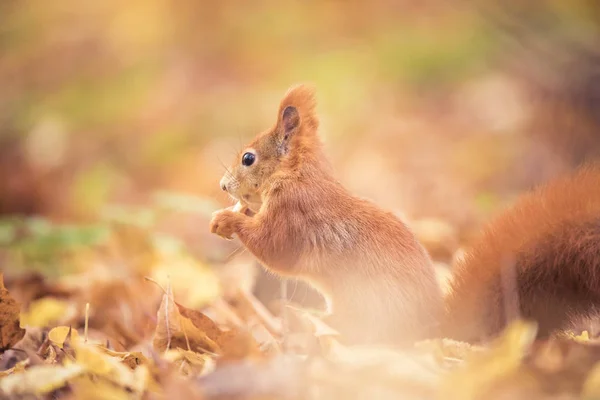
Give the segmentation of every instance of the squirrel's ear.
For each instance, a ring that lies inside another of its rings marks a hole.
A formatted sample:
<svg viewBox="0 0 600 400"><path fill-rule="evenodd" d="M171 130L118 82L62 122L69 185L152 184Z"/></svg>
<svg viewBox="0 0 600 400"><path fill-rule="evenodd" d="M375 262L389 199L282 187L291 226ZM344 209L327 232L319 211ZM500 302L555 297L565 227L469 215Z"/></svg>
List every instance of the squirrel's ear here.
<svg viewBox="0 0 600 400"><path fill-rule="evenodd" d="M286 154L289 150L289 144L291 137L295 134L299 127L300 123L300 117L298 111L296 107L290 105L284 108L280 116L280 120L278 128L278 143L279 141L278 148L279 154L282 155Z"/></svg>
<svg viewBox="0 0 600 400"><path fill-rule="evenodd" d="M287 106L283 111L281 117L281 126L283 138L284 140L288 140L290 135L297 129L300 123L300 117L297 108L293 106Z"/></svg>
<svg viewBox="0 0 600 400"><path fill-rule="evenodd" d="M318 127L318 120L315 114L315 106L316 104L313 87L306 85L298 85L289 89L281 103L279 108L280 112L278 118L278 130L279 139L283 153L287 152L289 142L293 136L299 134L308 135L315 134Z"/></svg>

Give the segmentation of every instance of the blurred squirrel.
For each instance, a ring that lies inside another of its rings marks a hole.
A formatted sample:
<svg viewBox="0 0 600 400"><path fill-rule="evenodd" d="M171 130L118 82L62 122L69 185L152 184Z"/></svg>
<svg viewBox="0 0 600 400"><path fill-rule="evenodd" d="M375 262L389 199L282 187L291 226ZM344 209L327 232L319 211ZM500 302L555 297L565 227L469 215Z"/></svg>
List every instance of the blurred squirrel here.
<svg viewBox="0 0 600 400"><path fill-rule="evenodd" d="M304 279L325 295L331 315L327 322L341 333L344 342L355 344L405 344L431 337L446 337L472 342L489 339L501 331L512 318L519 317L538 321L538 334L544 336L568 326L574 317L591 316L594 306L600 305L600 169L593 166L582 168L572 176L560 179L525 196L488 226L479 240L455 267L449 294L443 297L429 255L410 230L399 218L367 201L353 196L333 177L319 137L314 90L305 84L290 89L281 102L275 125L257 136L240 154L220 182L221 188L238 201L236 206L215 212L210 225L210 231L230 240L235 234L243 244L268 269L280 275Z"/></svg>

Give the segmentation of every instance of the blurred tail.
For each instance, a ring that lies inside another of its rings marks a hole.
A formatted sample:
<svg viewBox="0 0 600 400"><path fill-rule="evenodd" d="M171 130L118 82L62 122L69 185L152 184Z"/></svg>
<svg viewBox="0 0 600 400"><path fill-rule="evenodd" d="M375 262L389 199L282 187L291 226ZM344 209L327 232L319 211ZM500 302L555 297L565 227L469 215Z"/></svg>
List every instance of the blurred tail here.
<svg viewBox="0 0 600 400"><path fill-rule="evenodd" d="M537 322L539 326L539 334L543 336L567 327L577 318L594 316L600 307L600 168L596 166L586 166L573 175L553 182L521 198L514 207L498 217L485 231L480 240L461 263L457 265L450 293L447 298L447 315L444 335L462 340L476 341L495 335L506 326L507 322L519 316Z"/></svg>

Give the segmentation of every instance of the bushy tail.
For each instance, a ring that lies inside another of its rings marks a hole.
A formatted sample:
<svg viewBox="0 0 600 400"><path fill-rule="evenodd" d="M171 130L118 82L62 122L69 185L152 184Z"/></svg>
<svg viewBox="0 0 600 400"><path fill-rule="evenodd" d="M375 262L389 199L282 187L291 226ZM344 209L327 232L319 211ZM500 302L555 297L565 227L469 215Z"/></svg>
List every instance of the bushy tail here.
<svg viewBox="0 0 600 400"><path fill-rule="evenodd" d="M444 323L445 335L459 340L476 341L490 337L502 330L510 319L520 317L538 322L540 336L568 327L575 318L593 316L600 307L600 166L592 165L582 168L573 175L557 180L524 196L510 209L489 225L478 242L455 270L451 291L447 299L447 317Z"/></svg>

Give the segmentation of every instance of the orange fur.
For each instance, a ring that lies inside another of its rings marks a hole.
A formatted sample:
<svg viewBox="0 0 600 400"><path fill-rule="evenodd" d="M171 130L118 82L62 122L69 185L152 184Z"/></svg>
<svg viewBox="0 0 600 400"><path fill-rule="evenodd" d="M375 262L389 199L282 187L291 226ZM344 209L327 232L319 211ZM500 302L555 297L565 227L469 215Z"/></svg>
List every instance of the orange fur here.
<svg viewBox="0 0 600 400"><path fill-rule="evenodd" d="M250 149L256 152L257 163L249 167L241 165L241 154L221 183L237 199L261 199L256 215L252 217L226 210L216 213L211 224L211 231L226 237L236 234L243 244L269 269L280 274L303 278L322 290L330 302L333 313L332 324L350 341L355 342L411 340L426 336L434 330L442 314L441 294L428 255L409 230L396 216L348 193L332 176L316 131L318 120L314 112L315 103L313 92L305 86L297 86L289 91L281 103L276 125L256 138L242 154ZM278 154L281 138L285 138L283 114L288 106L296 107L299 117L299 124L292 133L284 154ZM253 182L248 185L237 181Z"/></svg>
<svg viewBox="0 0 600 400"><path fill-rule="evenodd" d="M504 325L511 311L539 321L543 334L562 327L572 315L588 315L591 306L600 303L600 250L600 170L591 167L583 170L573 178L563 179L522 198L515 206L491 225L457 270L450 295L443 301L429 256L404 223L394 215L348 193L333 177L317 133L318 123L313 90L304 84L289 89L281 103L275 125L255 138L238 157L221 182L222 187L256 213L253 217L229 209L216 212L210 226L212 232L228 238L235 234L247 248L269 269L282 275L301 278L310 282L328 298L333 312L332 323L349 343L403 343L437 334L475 341L496 334ZM242 165L242 156L249 151L257 158L253 165Z"/></svg>
<svg viewBox="0 0 600 400"><path fill-rule="evenodd" d="M555 330L565 328L574 318L593 315L595 305L600 305L600 219L600 167L590 165L581 169L571 176L561 178L521 197L514 206L492 221L462 263L456 266L451 292L446 300L447 310L446 333L460 339L472 341L492 336L500 331L506 325L507 319L518 316L538 322L540 334L545 336ZM502 286L507 279L513 287Z"/></svg>

